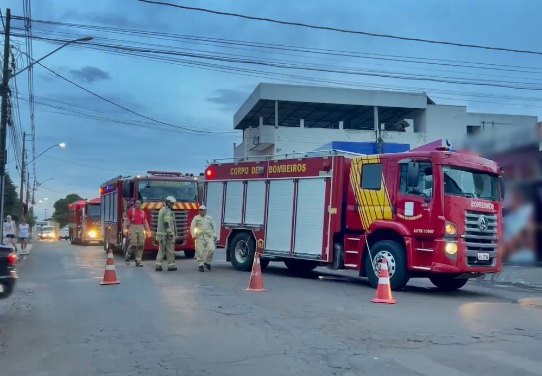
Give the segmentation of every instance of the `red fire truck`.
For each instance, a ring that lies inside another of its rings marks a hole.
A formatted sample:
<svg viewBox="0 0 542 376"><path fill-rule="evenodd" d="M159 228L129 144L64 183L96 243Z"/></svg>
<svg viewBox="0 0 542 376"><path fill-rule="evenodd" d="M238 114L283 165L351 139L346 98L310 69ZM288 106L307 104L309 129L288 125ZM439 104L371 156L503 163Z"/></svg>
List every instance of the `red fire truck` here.
<svg viewBox="0 0 542 376"><path fill-rule="evenodd" d="M100 198L96 198L89 200L79 200L68 205L68 219L69 235L71 243L84 245L102 243L102 238L100 220Z"/></svg>
<svg viewBox="0 0 542 376"><path fill-rule="evenodd" d="M185 258L193 258L195 254L195 244L190 235L190 224L193 217L198 213L199 204L198 177L188 174L173 172L149 171L146 175L131 177L116 177L102 184L100 189L102 208L101 216L104 242L104 249L125 253L128 246L128 240L123 231L123 223L126 211L135 200L141 200L142 204L141 208L145 210L152 233L156 232L158 212L163 205L164 197L173 196L177 201L174 208L177 231L179 237L176 241L175 251L184 251ZM158 248L154 241L154 235L145 241L144 251L156 252Z"/></svg>
<svg viewBox="0 0 542 376"><path fill-rule="evenodd" d="M495 162L472 155L454 152L441 148L433 151L350 157L336 153L298 158L211 164L206 171L205 201L209 212L220 226L219 245L227 250L226 258L238 270L250 270L255 251L261 252L263 269L272 261L283 261L290 270L305 272L324 265L332 269L356 269L376 287L379 261L386 257L390 270L392 288L401 289L413 277L428 277L439 289L450 290L461 288L469 278L500 271L501 261L498 242L501 236L501 179Z"/></svg>

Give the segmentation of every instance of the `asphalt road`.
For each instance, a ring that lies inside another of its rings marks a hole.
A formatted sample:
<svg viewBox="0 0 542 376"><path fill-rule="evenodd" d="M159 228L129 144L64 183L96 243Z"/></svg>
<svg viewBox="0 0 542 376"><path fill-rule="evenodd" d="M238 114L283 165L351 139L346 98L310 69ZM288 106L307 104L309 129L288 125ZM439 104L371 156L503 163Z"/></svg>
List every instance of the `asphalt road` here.
<svg viewBox="0 0 542 376"><path fill-rule="evenodd" d="M542 291L508 286L489 286L471 282L460 292L441 294L422 281L413 283L404 291L394 294L399 303L393 306L371 304L374 291L364 280L347 273L331 274L325 269L319 269L310 277L301 278L290 275L282 265L271 266L264 275L267 293L246 293L249 273L235 272L220 253L212 272L198 273L194 260L178 259L179 272L154 272L152 260L145 261L145 268L126 267L120 258L116 258L117 275L122 284L113 286L99 286L105 263L105 254L100 247L75 247L61 243L39 243L19 265L20 280L15 294L7 300L0 301L0 368L2 376L157 375L426 375L436 376L497 375L542 375L541 345L542 333Z"/></svg>

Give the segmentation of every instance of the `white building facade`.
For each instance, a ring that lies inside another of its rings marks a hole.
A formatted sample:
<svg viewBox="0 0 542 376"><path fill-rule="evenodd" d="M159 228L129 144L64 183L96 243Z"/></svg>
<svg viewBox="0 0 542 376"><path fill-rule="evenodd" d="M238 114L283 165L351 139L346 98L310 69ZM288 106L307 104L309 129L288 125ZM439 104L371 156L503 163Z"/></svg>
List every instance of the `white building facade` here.
<svg viewBox="0 0 542 376"><path fill-rule="evenodd" d="M234 116L234 128L243 131L243 142L234 146L234 158L241 158L310 152L333 141L374 142L409 144L412 149L440 139L453 142L471 134L507 128L532 127L539 120L534 116L476 113L468 112L465 106L437 105L424 93L412 93L274 84L259 84Z"/></svg>

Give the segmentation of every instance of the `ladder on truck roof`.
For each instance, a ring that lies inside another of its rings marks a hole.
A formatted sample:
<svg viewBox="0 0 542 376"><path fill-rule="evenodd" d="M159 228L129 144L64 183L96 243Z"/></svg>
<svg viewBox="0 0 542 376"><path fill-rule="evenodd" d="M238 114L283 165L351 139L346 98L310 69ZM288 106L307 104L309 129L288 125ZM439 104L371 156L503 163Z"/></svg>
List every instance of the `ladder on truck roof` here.
<svg viewBox="0 0 542 376"><path fill-rule="evenodd" d="M356 153L345 151L332 149L330 150L323 150L308 152L302 152L283 154L273 155L257 156L253 157L233 158L213 159L210 164L233 163L273 161L288 159L299 159L315 157L325 157L342 156L351 158L360 156L364 156L365 154Z"/></svg>

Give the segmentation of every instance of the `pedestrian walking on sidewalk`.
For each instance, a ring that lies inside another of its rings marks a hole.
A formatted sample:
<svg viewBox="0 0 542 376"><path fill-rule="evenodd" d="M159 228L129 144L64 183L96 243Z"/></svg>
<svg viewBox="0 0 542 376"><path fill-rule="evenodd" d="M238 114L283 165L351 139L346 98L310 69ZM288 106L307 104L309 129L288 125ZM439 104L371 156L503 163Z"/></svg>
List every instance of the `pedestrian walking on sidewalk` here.
<svg viewBox="0 0 542 376"><path fill-rule="evenodd" d="M145 211L141 207L141 201L136 199L134 206L127 211L126 215L124 232L128 234L129 240L129 246L125 256L125 261L126 265L130 265L130 260L135 253L135 262L137 267L143 267L142 259L146 237L150 234L150 229Z"/></svg>
<svg viewBox="0 0 542 376"><path fill-rule="evenodd" d="M159 248L156 260L155 271L162 271L162 262L165 256L167 260L168 271L176 271L177 269L175 263L174 250L175 240L178 238L173 208L177 200L172 196L167 196L164 201L164 206L159 210L156 237L156 241L159 245Z"/></svg>
<svg viewBox="0 0 542 376"><path fill-rule="evenodd" d="M7 244L11 244L14 248L14 249L17 253L16 238L16 228L17 230L16 222L12 220L11 216L7 214L4 224L4 232Z"/></svg>
<svg viewBox="0 0 542 376"><path fill-rule="evenodd" d="M207 215L207 209L205 205L201 205L199 209L199 214L194 217L191 224L191 234L195 242L196 254L199 272L204 272L204 267L211 271L211 264L214 254L216 246L215 246L217 239L214 222L211 216Z"/></svg>
<svg viewBox="0 0 542 376"><path fill-rule="evenodd" d="M21 244L21 250L25 252L27 245L29 237L30 227L29 229L29 224L27 223L25 218L23 218L21 223L19 224L18 229L18 234L19 240Z"/></svg>

